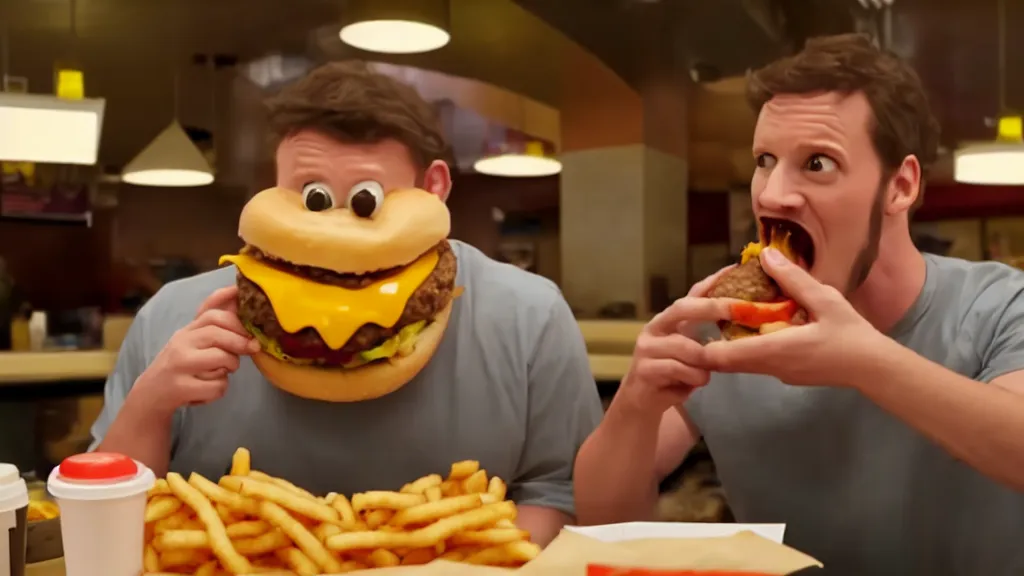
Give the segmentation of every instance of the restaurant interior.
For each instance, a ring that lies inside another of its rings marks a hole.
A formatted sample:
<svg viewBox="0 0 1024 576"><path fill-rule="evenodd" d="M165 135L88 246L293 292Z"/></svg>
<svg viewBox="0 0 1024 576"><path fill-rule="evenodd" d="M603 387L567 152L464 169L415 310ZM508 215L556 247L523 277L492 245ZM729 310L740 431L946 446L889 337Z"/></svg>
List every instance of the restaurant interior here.
<svg viewBox="0 0 1024 576"><path fill-rule="evenodd" d="M744 100L745 72L798 49L811 36L860 31L914 63L928 90L943 133L939 160L913 224L921 250L968 259L1024 263L1024 144L1018 111L1024 110L1024 37L1005 33L1024 27L1024 2L1017 0L422 0L0 0L0 459L41 475L89 443L89 427L102 406L102 387L133 314L165 283L217 267L218 256L238 250L238 213L251 194L273 184L273 163L262 102L322 62L361 59L412 85L437 108L451 146L454 187L449 202L453 238L556 282L574 311L587 344L596 386L606 400L614 394L643 323L710 273L733 261L755 232L748 187L755 163L749 151L755 118ZM659 518L674 521L729 521L729 511L706 452L698 449L664 485ZM957 154L996 143L1020 159L979 176L957 166ZM418 27L366 30L358 25L383 19Z"/></svg>

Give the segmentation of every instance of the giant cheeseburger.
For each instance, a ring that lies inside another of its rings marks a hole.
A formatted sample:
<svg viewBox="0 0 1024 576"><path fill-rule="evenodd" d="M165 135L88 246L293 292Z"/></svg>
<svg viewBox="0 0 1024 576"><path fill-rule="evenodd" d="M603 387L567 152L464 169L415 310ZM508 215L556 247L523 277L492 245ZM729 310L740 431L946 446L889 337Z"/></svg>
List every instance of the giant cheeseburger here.
<svg viewBox="0 0 1024 576"><path fill-rule="evenodd" d="M762 268L759 256L765 245L780 251L788 259L808 269L813 263L814 253L811 237L798 224L785 220L764 218L760 221L759 230L760 241L748 244L742 252L740 264L722 275L706 295L713 298L733 298L741 301L730 305L730 320L719 322L719 327L725 340L730 340L774 332L792 326L807 323L807 313L795 301L785 295L777 283Z"/></svg>
<svg viewBox="0 0 1024 576"><path fill-rule="evenodd" d="M354 402L383 396L405 385L428 363L443 337L457 292L455 285L456 260L447 239L450 229L450 214L440 197L418 188L384 192L376 182L366 182L353 187L348 198L336 201L330 189L320 183L307 184L302 192L280 188L265 189L250 200L240 214L239 235L246 244L239 254L221 257L221 262L237 266L238 313L245 327L260 341L262 350L252 358L261 372L274 386L301 397L334 402Z"/></svg>

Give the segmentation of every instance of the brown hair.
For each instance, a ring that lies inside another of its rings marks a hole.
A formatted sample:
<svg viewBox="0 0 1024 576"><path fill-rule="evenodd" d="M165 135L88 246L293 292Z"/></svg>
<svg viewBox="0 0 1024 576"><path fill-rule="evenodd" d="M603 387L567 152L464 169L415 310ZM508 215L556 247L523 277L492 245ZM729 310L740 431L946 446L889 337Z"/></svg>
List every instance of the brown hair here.
<svg viewBox="0 0 1024 576"><path fill-rule="evenodd" d="M317 68L298 81L288 86L267 102L270 127L278 141L302 129L318 130L347 143L375 143L388 139L395 139L407 147L414 162L423 170L436 159L447 159L448 149L435 108L427 102L410 86L374 70L363 61L330 62Z"/></svg>
<svg viewBox="0 0 1024 576"><path fill-rule="evenodd" d="M846 34L809 39L801 52L774 62L748 75L747 100L758 114L762 107L777 94L803 94L817 92L864 93L874 115L870 127L874 147L882 163L884 177L888 178L902 163L906 156L915 155L922 167L922 189L917 202L923 199L923 182L929 168L936 158L939 140L939 124L930 111L928 100L919 77L909 64L891 52L879 49L865 34Z"/></svg>

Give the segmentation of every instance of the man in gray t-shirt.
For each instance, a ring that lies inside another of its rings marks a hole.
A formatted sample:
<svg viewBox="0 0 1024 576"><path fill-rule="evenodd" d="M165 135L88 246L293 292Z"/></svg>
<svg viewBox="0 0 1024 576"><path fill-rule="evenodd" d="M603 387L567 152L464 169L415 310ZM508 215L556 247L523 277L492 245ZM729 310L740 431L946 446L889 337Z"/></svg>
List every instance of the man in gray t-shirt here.
<svg viewBox="0 0 1024 576"><path fill-rule="evenodd" d="M1024 526L1024 274L998 263L975 263L918 253L909 234L909 215L921 193L924 169L935 156L937 131L920 83L907 64L861 37L852 35L811 40L803 51L752 74L748 95L759 113L752 146L757 163L751 186L753 208L763 228L790 230L799 259L795 264L770 247L761 252L760 264L786 294L808 311L810 323L737 340L709 342L703 335L708 322L732 319L733 300L704 297L720 276L708 278L648 324L638 339L633 366L601 425L582 447L576 465L577 511L582 524L649 517L657 481L674 468L701 435L707 442L730 504L739 522L786 522L786 542L822 560L829 575L1007 575L1024 573L1024 549L1018 541Z"/></svg>
<svg viewBox="0 0 1024 576"><path fill-rule="evenodd" d="M579 327L556 285L546 279L493 260L469 245L450 241L457 264L455 284L465 290L455 301L444 338L424 370L400 389L379 399L354 403L326 403L295 397L269 384L248 356L259 349L238 320L234 301L237 296L235 267L228 267L166 285L138 314L126 337L105 390L105 408L93 428L93 448L129 454L162 474L168 470L187 474L194 471L214 480L227 472L236 447L249 448L254 467L320 494L399 489L403 484L430 473L445 474L456 460L472 459L509 484L509 496L519 504L518 525L530 531L534 541L545 545L574 514L572 467L578 447L601 419L602 409ZM359 66L331 63L298 85L297 107L282 116L299 126L286 131L277 151L278 186L299 195L309 180L342 211L348 190L368 189L370 179L383 193L416 185L445 199L451 183L445 163L431 157L425 171L413 159L439 150L440 135L425 125L428 107L407 87ZM314 121L326 119L333 124L318 130L305 129L296 118L311 113ZM376 114L381 125L373 128L366 124Z"/></svg>

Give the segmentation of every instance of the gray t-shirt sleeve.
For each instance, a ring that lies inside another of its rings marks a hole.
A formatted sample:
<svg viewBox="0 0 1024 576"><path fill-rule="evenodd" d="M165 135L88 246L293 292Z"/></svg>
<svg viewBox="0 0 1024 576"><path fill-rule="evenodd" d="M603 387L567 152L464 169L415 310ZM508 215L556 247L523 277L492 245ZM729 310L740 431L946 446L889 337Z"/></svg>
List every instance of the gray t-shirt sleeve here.
<svg viewBox="0 0 1024 576"><path fill-rule="evenodd" d="M104 403L101 413L91 427L92 441L88 450L95 450L102 441L121 408L135 381L148 366L149 360L146 353L147 339L151 337L150 323L154 305L158 303L155 296L139 311L128 330L120 348L113 372L108 376L104 389ZM173 420L172 437L172 446L176 445L177 437L180 426L180 413L176 413Z"/></svg>
<svg viewBox="0 0 1024 576"><path fill-rule="evenodd" d="M977 379L983 382L989 382L1001 376L1020 370L1024 370L1024 278L1016 272L1014 276L997 289L991 288L983 292L977 304L984 304L983 300L991 298L996 305L994 312L982 315L982 329L977 332L991 336L974 340L982 345L979 351L982 363L982 370Z"/></svg>
<svg viewBox="0 0 1024 576"><path fill-rule="evenodd" d="M545 507L559 510L571 516L575 515L572 476L575 458L582 443L597 426L604 413L591 370L585 343L578 325L564 299L558 296L536 342L528 372L528 406L526 443L514 481L510 485L510 497L519 504Z"/></svg>

